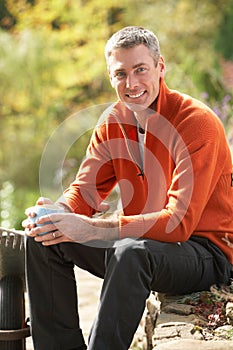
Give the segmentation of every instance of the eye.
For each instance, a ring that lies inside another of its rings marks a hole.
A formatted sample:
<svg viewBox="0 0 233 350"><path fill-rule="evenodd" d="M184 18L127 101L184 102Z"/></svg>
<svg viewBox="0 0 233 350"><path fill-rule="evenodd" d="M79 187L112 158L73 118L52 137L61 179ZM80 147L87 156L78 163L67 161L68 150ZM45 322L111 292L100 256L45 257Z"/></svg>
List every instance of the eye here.
<svg viewBox="0 0 233 350"><path fill-rule="evenodd" d="M125 72L123 71L118 71L114 73L114 77L118 77L116 78L120 79L122 78L125 77Z"/></svg>
<svg viewBox="0 0 233 350"><path fill-rule="evenodd" d="M144 67L139 67L138 69L137 67L136 73L142 73L146 71L146 68Z"/></svg>

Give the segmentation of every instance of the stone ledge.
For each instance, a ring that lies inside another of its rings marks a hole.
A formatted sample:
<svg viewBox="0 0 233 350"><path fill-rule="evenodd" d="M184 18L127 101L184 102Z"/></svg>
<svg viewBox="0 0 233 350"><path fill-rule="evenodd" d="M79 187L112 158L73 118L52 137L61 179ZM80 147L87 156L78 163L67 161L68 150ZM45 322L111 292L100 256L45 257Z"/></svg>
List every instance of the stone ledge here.
<svg viewBox="0 0 233 350"><path fill-rule="evenodd" d="M140 346L138 342L136 349L151 350L163 350L167 349L172 350L176 350L173 344L179 349L184 350L196 350L201 349L222 350L233 350L233 325L232 290L224 289L218 294L210 292L202 292L184 296L167 296L152 292L147 302L146 312L142 320L141 329L142 325L145 333L140 338Z"/></svg>
<svg viewBox="0 0 233 350"><path fill-rule="evenodd" d="M208 350L232 350L233 348L233 342L231 341L208 341L198 340L183 339L179 340L168 341L164 343L158 345L155 349L158 350Z"/></svg>

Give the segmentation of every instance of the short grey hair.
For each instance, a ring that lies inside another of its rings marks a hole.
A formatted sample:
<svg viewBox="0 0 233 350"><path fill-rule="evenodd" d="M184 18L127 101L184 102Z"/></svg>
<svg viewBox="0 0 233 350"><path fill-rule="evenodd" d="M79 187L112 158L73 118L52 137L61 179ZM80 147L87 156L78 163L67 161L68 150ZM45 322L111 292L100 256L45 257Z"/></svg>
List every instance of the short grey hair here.
<svg viewBox="0 0 233 350"><path fill-rule="evenodd" d="M113 50L122 48L126 49L135 47L135 46L143 44L150 50L152 58L153 58L156 66L157 66L160 55L160 47L158 39L155 34L151 31L143 27L133 26L129 26L120 30L111 36L107 43L105 47L105 57L108 65L109 58L111 55Z"/></svg>

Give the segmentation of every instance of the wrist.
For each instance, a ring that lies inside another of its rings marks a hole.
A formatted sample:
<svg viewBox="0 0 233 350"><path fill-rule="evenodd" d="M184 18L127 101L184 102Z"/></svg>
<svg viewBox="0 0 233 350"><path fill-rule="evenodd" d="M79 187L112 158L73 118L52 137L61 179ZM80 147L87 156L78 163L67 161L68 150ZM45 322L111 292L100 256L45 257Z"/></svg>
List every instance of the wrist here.
<svg viewBox="0 0 233 350"><path fill-rule="evenodd" d="M92 226L95 233L94 233L97 239L108 240L114 240L119 239L119 220L115 218L109 219L93 218L89 218L90 225Z"/></svg>
<svg viewBox="0 0 233 350"><path fill-rule="evenodd" d="M69 205L65 204L67 203L61 202L56 202L56 205L63 207L65 212L70 212L68 213L73 212Z"/></svg>

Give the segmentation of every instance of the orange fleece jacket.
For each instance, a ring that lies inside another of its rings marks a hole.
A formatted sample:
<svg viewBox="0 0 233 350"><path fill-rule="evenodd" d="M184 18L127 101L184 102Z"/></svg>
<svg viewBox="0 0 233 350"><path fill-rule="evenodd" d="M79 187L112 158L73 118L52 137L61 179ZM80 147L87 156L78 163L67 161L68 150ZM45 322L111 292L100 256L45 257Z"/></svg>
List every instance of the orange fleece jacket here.
<svg viewBox="0 0 233 350"><path fill-rule="evenodd" d="M123 104L119 101L108 109L100 120L93 133L86 158L83 162L75 180L64 193L67 202L74 212L92 217L99 205L109 194L117 183L119 187L123 210L119 218L120 222L120 238L129 237L142 237L165 242L183 242L188 240L191 235L206 237L219 247L233 265L233 197L232 162L230 150L226 138L223 126L217 116L203 103L189 96L168 88L162 79L157 104L157 111L150 114L147 121L144 143L144 155L142 160L139 150L136 120L132 112Z"/></svg>

